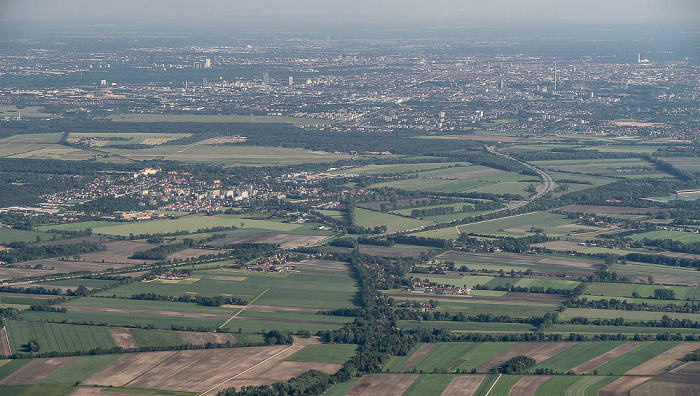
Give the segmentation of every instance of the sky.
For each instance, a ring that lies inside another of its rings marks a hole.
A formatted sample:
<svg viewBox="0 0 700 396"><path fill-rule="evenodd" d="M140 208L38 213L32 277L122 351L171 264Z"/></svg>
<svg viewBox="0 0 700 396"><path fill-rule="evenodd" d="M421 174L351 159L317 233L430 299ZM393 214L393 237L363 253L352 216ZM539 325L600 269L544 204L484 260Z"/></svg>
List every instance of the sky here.
<svg viewBox="0 0 700 396"><path fill-rule="evenodd" d="M419 23L425 26L433 25L540 24L547 23L608 24L621 23L664 24L700 22L700 0L429 0L134 0L0 0L0 21L16 21L80 24L122 24L126 23L168 25L175 27L180 23L195 25L255 24L262 27L337 24L347 25L382 24L394 25Z"/></svg>

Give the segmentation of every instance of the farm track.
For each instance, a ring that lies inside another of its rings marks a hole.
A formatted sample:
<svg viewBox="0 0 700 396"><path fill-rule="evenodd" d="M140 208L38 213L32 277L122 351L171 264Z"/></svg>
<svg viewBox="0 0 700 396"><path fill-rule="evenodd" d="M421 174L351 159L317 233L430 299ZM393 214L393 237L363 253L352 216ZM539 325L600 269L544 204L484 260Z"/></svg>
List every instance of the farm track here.
<svg viewBox="0 0 700 396"><path fill-rule="evenodd" d="M7 356L8 356L12 355L11 346L10 348L9 340L6 329L7 328L3 326L3 327L0 331L0 355Z"/></svg>

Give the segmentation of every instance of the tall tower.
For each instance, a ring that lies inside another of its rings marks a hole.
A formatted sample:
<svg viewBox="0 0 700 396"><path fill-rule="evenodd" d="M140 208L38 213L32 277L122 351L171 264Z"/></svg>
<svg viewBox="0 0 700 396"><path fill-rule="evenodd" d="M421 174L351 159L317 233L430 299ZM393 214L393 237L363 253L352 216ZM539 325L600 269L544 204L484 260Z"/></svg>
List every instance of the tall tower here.
<svg viewBox="0 0 700 396"><path fill-rule="evenodd" d="M638 53L638 63L641 63L641 53Z"/></svg>
<svg viewBox="0 0 700 396"><path fill-rule="evenodd" d="M554 64L554 90L556 93L557 89L557 62L555 59Z"/></svg>
<svg viewBox="0 0 700 396"><path fill-rule="evenodd" d="M204 64L204 68L207 68L205 69L211 68L211 60L210 58L206 58Z"/></svg>
<svg viewBox="0 0 700 396"><path fill-rule="evenodd" d="M270 80L269 74L268 72L264 72L263 75L263 84L269 84Z"/></svg>
<svg viewBox="0 0 700 396"><path fill-rule="evenodd" d="M288 84L290 87L293 86L294 82L294 80L293 76L289 76L288 79Z"/></svg>

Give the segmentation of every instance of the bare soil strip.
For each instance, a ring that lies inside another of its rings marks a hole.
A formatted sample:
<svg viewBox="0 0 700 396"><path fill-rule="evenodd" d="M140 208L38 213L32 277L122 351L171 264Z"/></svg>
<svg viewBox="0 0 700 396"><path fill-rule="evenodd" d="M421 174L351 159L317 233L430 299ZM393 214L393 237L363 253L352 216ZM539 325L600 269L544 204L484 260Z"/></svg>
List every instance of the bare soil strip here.
<svg viewBox="0 0 700 396"><path fill-rule="evenodd" d="M625 373L625 375L656 375L661 373L670 367L680 363L679 359L683 358L687 354L700 348L700 342L687 342L676 346L637 366Z"/></svg>
<svg viewBox="0 0 700 396"><path fill-rule="evenodd" d="M536 360L537 364L538 363L542 362L560 353L578 343L576 342L566 342L554 343L550 342L528 353L527 356L528 356Z"/></svg>
<svg viewBox="0 0 700 396"><path fill-rule="evenodd" d="M618 379L609 384L602 388L599 392L599 396L628 396L631 389L636 387L651 379L652 377L626 376Z"/></svg>
<svg viewBox="0 0 700 396"><path fill-rule="evenodd" d="M636 348L644 343L640 341L632 341L613 349L588 361L583 363L578 366L573 368L572 371L577 374L587 373L604 364Z"/></svg>
<svg viewBox="0 0 700 396"><path fill-rule="evenodd" d="M196 318L211 318L220 319L229 318L228 315L205 313L186 313L174 311L161 311L153 310L131 309L114 308L94 307L70 306L58 305L58 307L65 307L70 312L106 312L110 313L135 314L165 316L187 317Z"/></svg>
<svg viewBox="0 0 700 396"><path fill-rule="evenodd" d="M469 396L473 395L485 378L485 375L459 375L454 377L446 389L442 392L441 396Z"/></svg>
<svg viewBox="0 0 700 396"><path fill-rule="evenodd" d="M348 392L345 396L375 396L379 395L386 396L399 396L403 394L418 377L418 374L374 374L364 376L355 387Z"/></svg>
<svg viewBox="0 0 700 396"><path fill-rule="evenodd" d="M409 357L409 359L399 368L398 372L403 372L408 370L412 367L426 354L435 346L435 343L425 343L418 348L413 355Z"/></svg>
<svg viewBox="0 0 700 396"><path fill-rule="evenodd" d="M12 354L6 329L3 325L3 327L0 331L0 355L7 356L13 355Z"/></svg>
<svg viewBox="0 0 700 396"><path fill-rule="evenodd" d="M0 382L3 385L30 385L38 382L73 361L78 359L80 357L60 357L56 358L44 358L34 359L19 370L11 374Z"/></svg>
<svg viewBox="0 0 700 396"><path fill-rule="evenodd" d="M632 390L631 395L634 396L656 396L660 395L669 396L679 396L700 395L700 385L696 383L682 383L660 382L655 380L653 381L649 381Z"/></svg>
<svg viewBox="0 0 700 396"><path fill-rule="evenodd" d="M163 352L155 352L127 354L121 357L101 371L95 374L83 383L87 385L97 385L121 387L176 353L173 351L167 351Z"/></svg>
<svg viewBox="0 0 700 396"><path fill-rule="evenodd" d="M550 379L550 376L526 375L515 384L511 389L508 394L510 396L534 396L536 389L540 386L545 382Z"/></svg>
<svg viewBox="0 0 700 396"><path fill-rule="evenodd" d="M139 347L135 339L132 334L128 328L110 327L109 330L110 333L113 338L118 346L125 349L133 349Z"/></svg>

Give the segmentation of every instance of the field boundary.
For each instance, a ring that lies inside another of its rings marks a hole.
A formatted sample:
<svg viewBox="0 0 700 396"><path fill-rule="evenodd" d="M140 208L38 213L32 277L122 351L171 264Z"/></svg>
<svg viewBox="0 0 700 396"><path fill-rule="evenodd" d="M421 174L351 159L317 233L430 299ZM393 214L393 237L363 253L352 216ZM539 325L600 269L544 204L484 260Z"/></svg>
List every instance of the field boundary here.
<svg viewBox="0 0 700 396"><path fill-rule="evenodd" d="M3 355L8 356L12 355L12 352L7 331L6 326L3 326L0 330L1 337L0 338L0 355Z"/></svg>
<svg viewBox="0 0 700 396"><path fill-rule="evenodd" d="M498 376L492 385L486 393L485 396L488 396L499 380L501 378L502 374L499 374Z"/></svg>
<svg viewBox="0 0 700 396"><path fill-rule="evenodd" d="M231 317L228 320L218 327L218 329L221 329L233 319L235 318L246 309L251 306L254 302L266 293L269 289L268 287L266 290L265 290L259 295L252 300L249 304L242 308L235 314Z"/></svg>

